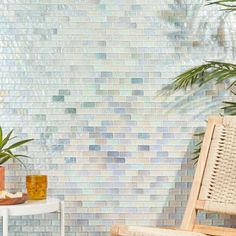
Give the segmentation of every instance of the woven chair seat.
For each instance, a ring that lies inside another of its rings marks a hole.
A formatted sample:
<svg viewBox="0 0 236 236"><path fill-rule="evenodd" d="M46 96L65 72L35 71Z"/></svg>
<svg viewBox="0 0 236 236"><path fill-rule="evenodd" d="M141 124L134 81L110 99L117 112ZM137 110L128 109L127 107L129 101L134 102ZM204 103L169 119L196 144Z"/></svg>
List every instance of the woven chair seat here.
<svg viewBox="0 0 236 236"><path fill-rule="evenodd" d="M114 236L206 236L206 235L201 233L191 232L176 230L167 229L157 228L142 227L136 226L128 226L128 227L124 225L113 225L111 231L111 235Z"/></svg>

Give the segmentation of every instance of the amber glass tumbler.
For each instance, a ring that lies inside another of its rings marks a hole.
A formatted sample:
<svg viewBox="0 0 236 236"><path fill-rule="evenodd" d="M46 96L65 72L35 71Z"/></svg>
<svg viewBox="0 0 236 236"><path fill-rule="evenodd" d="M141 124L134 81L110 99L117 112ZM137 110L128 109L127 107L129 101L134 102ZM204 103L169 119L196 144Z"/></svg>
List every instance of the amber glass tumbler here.
<svg viewBox="0 0 236 236"><path fill-rule="evenodd" d="M47 175L30 175L26 176L26 186L28 195L28 199L31 200L41 200L46 199L47 195Z"/></svg>

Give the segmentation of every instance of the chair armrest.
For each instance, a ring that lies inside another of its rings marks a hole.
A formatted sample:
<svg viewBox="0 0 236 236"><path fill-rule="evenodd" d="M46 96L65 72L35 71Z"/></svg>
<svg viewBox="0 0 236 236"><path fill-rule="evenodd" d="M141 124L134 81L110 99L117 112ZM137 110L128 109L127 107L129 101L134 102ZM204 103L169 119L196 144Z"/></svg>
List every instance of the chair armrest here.
<svg viewBox="0 0 236 236"><path fill-rule="evenodd" d="M145 227L135 226L117 225L113 225L110 232L111 234L111 236L206 236L205 234L194 232L183 231L170 229L158 228Z"/></svg>

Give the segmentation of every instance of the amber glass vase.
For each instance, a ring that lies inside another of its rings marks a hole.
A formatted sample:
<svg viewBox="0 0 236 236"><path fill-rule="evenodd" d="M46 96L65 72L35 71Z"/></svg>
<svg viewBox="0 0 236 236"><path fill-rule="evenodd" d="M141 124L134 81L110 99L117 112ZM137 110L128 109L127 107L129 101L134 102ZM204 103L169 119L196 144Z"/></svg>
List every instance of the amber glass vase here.
<svg viewBox="0 0 236 236"><path fill-rule="evenodd" d="M30 175L26 176L26 186L28 195L28 199L31 200L41 200L46 199L47 195L47 175Z"/></svg>

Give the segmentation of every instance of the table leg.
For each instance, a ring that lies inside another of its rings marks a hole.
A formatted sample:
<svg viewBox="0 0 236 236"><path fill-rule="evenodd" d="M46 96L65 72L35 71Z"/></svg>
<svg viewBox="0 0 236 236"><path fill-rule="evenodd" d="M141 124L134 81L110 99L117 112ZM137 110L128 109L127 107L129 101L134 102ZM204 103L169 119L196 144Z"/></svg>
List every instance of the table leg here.
<svg viewBox="0 0 236 236"><path fill-rule="evenodd" d="M8 209L4 209L3 214L3 236L8 236Z"/></svg>
<svg viewBox="0 0 236 236"><path fill-rule="evenodd" d="M61 236L65 236L65 225L64 210L64 203L62 200L60 203L60 215L61 227L60 231L61 229Z"/></svg>

